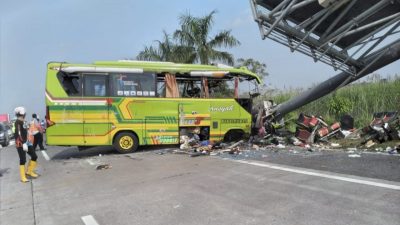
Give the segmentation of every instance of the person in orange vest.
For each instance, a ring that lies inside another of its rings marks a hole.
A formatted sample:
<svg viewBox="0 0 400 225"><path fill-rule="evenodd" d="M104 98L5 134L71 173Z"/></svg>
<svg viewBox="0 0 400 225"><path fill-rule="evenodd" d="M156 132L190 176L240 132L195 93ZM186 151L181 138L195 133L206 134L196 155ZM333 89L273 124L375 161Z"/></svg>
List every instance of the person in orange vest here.
<svg viewBox="0 0 400 225"><path fill-rule="evenodd" d="M33 145L33 149L35 152L37 145L39 145L40 149L41 150L45 150L44 146L43 145L43 129L40 124L39 122L36 114L32 114L32 120L30 124L30 127L32 127L32 131L34 138Z"/></svg>
<svg viewBox="0 0 400 225"><path fill-rule="evenodd" d="M15 135L14 133L16 147L18 152L20 163L19 169L20 171L20 178L21 182L25 183L29 181L26 176L27 175L31 178L36 178L39 176L34 171L37 165L37 156L35 152L32 147L28 147L29 143L28 136L28 132L27 128L24 123L26 112L24 107L17 107L14 111L17 118L14 125L15 127ZM26 152L30 156L31 160L29 161L27 169L25 169L26 159ZM32 142L32 137L30 137L30 138Z"/></svg>

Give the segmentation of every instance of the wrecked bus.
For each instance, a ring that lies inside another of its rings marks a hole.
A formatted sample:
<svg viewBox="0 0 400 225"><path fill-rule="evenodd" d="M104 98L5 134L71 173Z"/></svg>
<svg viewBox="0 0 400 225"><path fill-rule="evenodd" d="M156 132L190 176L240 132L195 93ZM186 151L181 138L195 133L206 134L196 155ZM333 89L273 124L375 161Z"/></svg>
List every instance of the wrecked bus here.
<svg viewBox="0 0 400 225"><path fill-rule="evenodd" d="M113 145L118 152L127 153L135 151L139 146L144 145L179 144L180 136L192 128L200 129L200 138L204 140L220 141L224 139L233 140L250 133L252 121L251 117L252 99L258 92L260 77L244 68L235 68L223 65L213 65L179 64L167 62L148 62L123 60L121 61L103 61L92 64L74 64L58 62L52 62L48 64L46 82L46 101L47 141L48 145L72 146L84 147Z"/></svg>

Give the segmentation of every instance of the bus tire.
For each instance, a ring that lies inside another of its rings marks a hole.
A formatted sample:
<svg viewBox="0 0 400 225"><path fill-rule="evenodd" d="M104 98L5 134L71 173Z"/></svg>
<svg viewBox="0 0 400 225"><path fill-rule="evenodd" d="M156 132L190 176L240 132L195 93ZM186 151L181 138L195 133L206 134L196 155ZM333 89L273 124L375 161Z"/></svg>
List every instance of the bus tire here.
<svg viewBox="0 0 400 225"><path fill-rule="evenodd" d="M120 153L124 154L125 153L131 153L136 151L138 147L139 143L137 136L132 133L128 132L122 132L118 134L117 135L114 140L113 144L115 149Z"/></svg>
<svg viewBox="0 0 400 225"><path fill-rule="evenodd" d="M243 130L239 130L235 129L233 130L229 130L224 136L224 142L229 142L238 141L242 139L243 139L244 135L245 134Z"/></svg>

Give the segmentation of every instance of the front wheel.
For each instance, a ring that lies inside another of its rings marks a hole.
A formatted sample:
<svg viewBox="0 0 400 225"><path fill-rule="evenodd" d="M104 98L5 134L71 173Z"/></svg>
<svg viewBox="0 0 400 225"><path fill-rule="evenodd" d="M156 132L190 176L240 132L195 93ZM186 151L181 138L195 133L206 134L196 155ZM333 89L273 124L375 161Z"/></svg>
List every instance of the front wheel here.
<svg viewBox="0 0 400 225"><path fill-rule="evenodd" d="M114 142L113 144L116 150L120 153L131 153L136 151L138 147L139 143L138 138L134 134L127 132L124 132L120 133L115 137Z"/></svg>

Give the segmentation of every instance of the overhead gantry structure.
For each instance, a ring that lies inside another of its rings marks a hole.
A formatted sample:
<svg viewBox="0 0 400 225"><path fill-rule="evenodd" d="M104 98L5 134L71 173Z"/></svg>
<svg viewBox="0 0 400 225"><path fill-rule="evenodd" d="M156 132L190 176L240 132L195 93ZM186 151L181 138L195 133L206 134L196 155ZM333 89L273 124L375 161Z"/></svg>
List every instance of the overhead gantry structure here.
<svg viewBox="0 0 400 225"><path fill-rule="evenodd" d="M341 73L300 95L276 107L272 111L277 118L293 110L325 95L389 64L400 58L400 0L250 0L253 16L259 27L262 39L268 38L288 47L292 52L297 51L311 57L315 62L319 61L332 66L334 70L339 70Z"/></svg>

